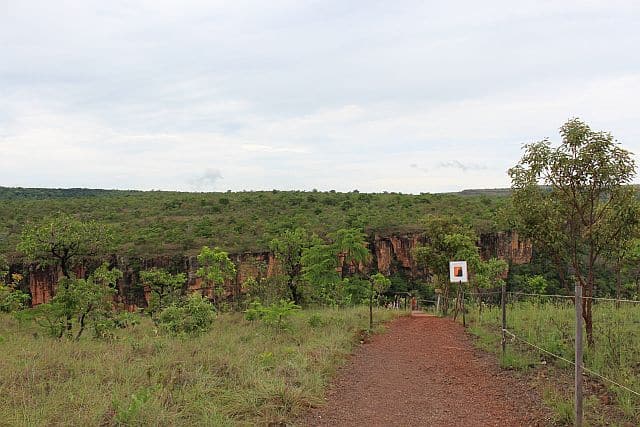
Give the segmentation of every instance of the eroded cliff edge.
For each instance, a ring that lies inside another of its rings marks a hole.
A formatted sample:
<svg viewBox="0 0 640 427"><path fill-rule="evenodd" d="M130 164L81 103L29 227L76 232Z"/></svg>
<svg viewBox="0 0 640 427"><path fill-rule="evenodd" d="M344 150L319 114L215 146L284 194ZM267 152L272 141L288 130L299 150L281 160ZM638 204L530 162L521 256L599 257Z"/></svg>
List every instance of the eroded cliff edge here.
<svg viewBox="0 0 640 427"><path fill-rule="evenodd" d="M146 305L148 295L139 283L139 272L153 267L164 268L174 273L183 272L188 276L188 288L194 290L200 288L200 280L194 276L197 269L197 259L192 256L156 257L147 259L117 256L112 256L108 261L124 273L123 277L118 283L118 301L128 308L142 307ZM406 277L415 280L425 279L428 275L427 269L418 267L412 256L412 249L426 242L428 237L421 233L403 233L405 234L377 235L370 236L369 244L372 254L371 264L363 267L368 270L377 270L386 275L401 273ZM499 232L481 235L477 242L483 259L497 257L506 260L510 265L530 263L532 253L532 246L530 241L523 239L515 232ZM243 292L242 284L250 277L258 279L275 275L278 271L277 261L272 253L266 252L233 254L230 256L238 268L235 279L226 283L227 294L235 296ZM61 273L52 267L42 267L32 265L16 265L11 268L15 272L22 272L26 278L33 306L47 302L53 297ZM86 261L74 269L77 276L82 277L97 267L98 261Z"/></svg>

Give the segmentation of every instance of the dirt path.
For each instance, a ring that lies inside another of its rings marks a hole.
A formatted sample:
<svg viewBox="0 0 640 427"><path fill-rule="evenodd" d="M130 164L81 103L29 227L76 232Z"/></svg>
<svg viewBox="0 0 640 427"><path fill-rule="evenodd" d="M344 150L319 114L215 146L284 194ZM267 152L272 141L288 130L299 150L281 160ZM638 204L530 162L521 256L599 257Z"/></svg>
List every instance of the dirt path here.
<svg viewBox="0 0 640 427"><path fill-rule="evenodd" d="M339 373L328 392L326 405L312 411L301 423L305 425L328 426L393 426L513 426L546 425L542 418L539 397L534 390L508 373L500 371L495 358L476 350L460 325L450 320L433 317L403 317L391 323L386 333L374 337L371 342L360 347L349 362Z"/></svg>

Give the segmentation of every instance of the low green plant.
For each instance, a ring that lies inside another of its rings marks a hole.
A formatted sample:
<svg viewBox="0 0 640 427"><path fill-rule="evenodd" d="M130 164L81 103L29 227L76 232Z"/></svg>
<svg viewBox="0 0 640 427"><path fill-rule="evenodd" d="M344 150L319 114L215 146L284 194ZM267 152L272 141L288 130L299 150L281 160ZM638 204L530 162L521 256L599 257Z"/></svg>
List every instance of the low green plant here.
<svg viewBox="0 0 640 427"><path fill-rule="evenodd" d="M314 314L309 317L307 321L308 325L314 328L322 327L326 322L325 321L322 317L316 314Z"/></svg>
<svg viewBox="0 0 640 427"><path fill-rule="evenodd" d="M210 329L215 319L216 315L213 305L205 298L200 295L194 293L187 298L185 302L181 303L175 303L166 308L156 317L156 321L162 328L175 335L185 334L192 335L198 335Z"/></svg>
<svg viewBox="0 0 640 427"><path fill-rule="evenodd" d="M568 398L552 389L546 388L543 394L543 399L546 405L550 407L553 411L554 421L556 424L569 426L574 424L574 403L572 399Z"/></svg>
<svg viewBox="0 0 640 427"><path fill-rule="evenodd" d="M285 329L289 325L288 320L295 312L301 308L292 301L282 299L278 302L265 307L258 300L251 303L249 308L245 312L245 318L248 320L259 320L266 325L275 327L278 329Z"/></svg>
<svg viewBox="0 0 640 427"><path fill-rule="evenodd" d="M115 420L118 425L134 425L136 418L152 396L155 391L155 387L145 387L132 394L127 402L114 402L115 412L116 410Z"/></svg>

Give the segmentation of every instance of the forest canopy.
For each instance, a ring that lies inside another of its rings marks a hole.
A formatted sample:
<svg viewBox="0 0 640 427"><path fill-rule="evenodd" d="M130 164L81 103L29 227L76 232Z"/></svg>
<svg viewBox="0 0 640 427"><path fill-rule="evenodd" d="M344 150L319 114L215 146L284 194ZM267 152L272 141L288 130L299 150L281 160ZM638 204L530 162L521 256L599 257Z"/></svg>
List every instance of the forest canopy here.
<svg viewBox="0 0 640 427"><path fill-rule="evenodd" d="M492 190L445 194L360 193L355 191L349 193L309 191L270 191L199 193L78 189L33 189L0 187L0 251L11 260L20 260L15 246L25 225L59 212L71 214L82 220L94 220L108 225L113 232L115 253L132 256L148 256L183 254L196 255L203 246L216 246L230 253L269 250L269 243L284 230L301 227L320 236L325 236L342 228L358 228L370 235L419 231L423 229L422 220L429 215L455 215L460 217L478 233L506 230L509 225L502 214L510 199L507 191Z"/></svg>

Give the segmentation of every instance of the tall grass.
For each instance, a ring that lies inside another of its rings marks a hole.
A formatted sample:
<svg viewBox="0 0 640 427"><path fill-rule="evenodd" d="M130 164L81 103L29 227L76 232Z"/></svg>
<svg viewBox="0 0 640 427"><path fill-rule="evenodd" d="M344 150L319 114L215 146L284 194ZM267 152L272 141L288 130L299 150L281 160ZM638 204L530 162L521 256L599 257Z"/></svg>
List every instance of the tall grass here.
<svg viewBox="0 0 640 427"><path fill-rule="evenodd" d="M306 408L320 403L328 380L368 327L368 312L365 308L305 310L293 318L289 329L276 329L247 321L239 314L222 315L216 319L214 328L207 334L194 338L178 338L162 335L146 317L140 325L120 331L116 339L110 342L87 339L76 342L57 340L40 335L33 326L21 324L8 315L0 316L0 421L9 425L245 425L286 422L301 414ZM398 315L396 311L379 310L376 319L388 320Z"/></svg>
<svg viewBox="0 0 640 427"><path fill-rule="evenodd" d="M590 347L584 342L584 366L606 377L635 391L640 392L640 304L622 303L618 309L611 301L595 301L593 308L594 339L595 345ZM572 361L574 360L575 326L575 308L571 299L562 299L542 296L529 298L523 301L514 301L507 304L507 328L517 336L548 351ZM481 312L476 304L470 308L471 331L480 337L479 344L490 350L498 351L501 320L501 312L500 307L484 308ZM503 364L514 368L526 368L543 360L568 369L573 367L567 363L515 341L510 340ZM592 380L601 382L614 397L615 402L628 418L640 424L640 399L632 393L591 375Z"/></svg>

